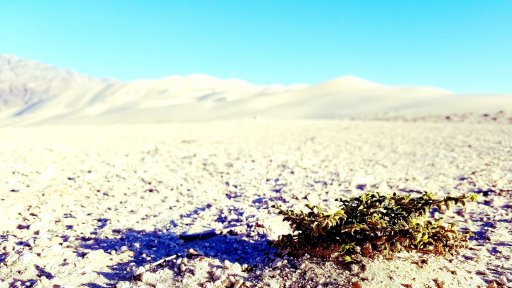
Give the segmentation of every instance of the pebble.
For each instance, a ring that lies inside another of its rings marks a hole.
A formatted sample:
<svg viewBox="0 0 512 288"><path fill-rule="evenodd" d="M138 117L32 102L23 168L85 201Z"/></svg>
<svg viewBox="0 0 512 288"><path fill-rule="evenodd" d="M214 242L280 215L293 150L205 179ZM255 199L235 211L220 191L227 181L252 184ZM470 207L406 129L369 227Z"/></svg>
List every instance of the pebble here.
<svg viewBox="0 0 512 288"><path fill-rule="evenodd" d="M33 253L37 254L41 254L43 252L43 248L41 246L37 246L33 248L32 251Z"/></svg>
<svg viewBox="0 0 512 288"><path fill-rule="evenodd" d="M21 261L26 264L31 264L35 260L37 256L35 254L28 252L23 252L20 257L20 261Z"/></svg>
<svg viewBox="0 0 512 288"><path fill-rule="evenodd" d="M5 263L9 266L13 264L19 257L19 255L15 253L10 253L9 256L7 256Z"/></svg>
<svg viewBox="0 0 512 288"><path fill-rule="evenodd" d="M507 279L505 275L501 275L498 279L498 282L503 285L509 284L510 283Z"/></svg>
<svg viewBox="0 0 512 288"><path fill-rule="evenodd" d="M350 271L355 274L359 273L360 271L360 265L356 264L351 264L350 267Z"/></svg>
<svg viewBox="0 0 512 288"><path fill-rule="evenodd" d="M238 288L242 287L243 283L244 284L243 280L239 279L235 281L232 285L233 288Z"/></svg>
<svg viewBox="0 0 512 288"><path fill-rule="evenodd" d="M135 272L135 275L139 275L143 274L146 270L143 266L140 266L140 268L139 266Z"/></svg>
<svg viewBox="0 0 512 288"><path fill-rule="evenodd" d="M231 267L231 271L233 271L235 273L241 273L242 271L242 266L238 263L234 263Z"/></svg>
<svg viewBox="0 0 512 288"><path fill-rule="evenodd" d="M273 267L271 268L278 268L285 264L286 262L287 261L280 258L278 258L275 260L274 261L271 266Z"/></svg>
<svg viewBox="0 0 512 288"><path fill-rule="evenodd" d="M156 285L158 281L158 280L155 274L153 273L149 273L145 272L147 273L142 273L141 278L142 282L146 284L152 285Z"/></svg>
<svg viewBox="0 0 512 288"><path fill-rule="evenodd" d="M50 240L50 244L55 245L62 244L63 242L62 238L58 237L54 237Z"/></svg>
<svg viewBox="0 0 512 288"><path fill-rule="evenodd" d="M218 281L223 279L225 278L224 271L220 269L217 269L213 270L213 275L212 275L214 280Z"/></svg>
<svg viewBox="0 0 512 288"><path fill-rule="evenodd" d="M268 270L269 271L264 271L262 274L262 276L269 277L275 276L279 274L279 271L278 270L274 271Z"/></svg>
<svg viewBox="0 0 512 288"><path fill-rule="evenodd" d="M117 283L115 287L118 288L129 288L133 286L129 283L131 282L125 281L121 281Z"/></svg>
<svg viewBox="0 0 512 288"><path fill-rule="evenodd" d="M43 276L44 277L39 278L41 279L39 280L43 288L44 287L50 287L50 280L47 278Z"/></svg>

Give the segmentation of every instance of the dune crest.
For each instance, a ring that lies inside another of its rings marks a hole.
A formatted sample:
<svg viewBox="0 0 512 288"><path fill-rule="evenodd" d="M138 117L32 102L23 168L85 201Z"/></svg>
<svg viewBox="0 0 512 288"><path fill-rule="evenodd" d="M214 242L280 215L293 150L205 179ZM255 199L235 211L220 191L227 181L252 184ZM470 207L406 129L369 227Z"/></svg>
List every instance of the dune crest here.
<svg viewBox="0 0 512 288"><path fill-rule="evenodd" d="M492 112L500 110L512 110L512 95L475 95L469 96L457 95L443 89L421 86L387 86L350 75L316 84L268 85L256 85L240 79L221 79L202 74L127 81L91 77L77 72L10 55L0 55L0 120L1 125L99 123L143 123L216 120L260 117L286 119L302 119L306 118L327 119L350 117L369 117L377 115L400 115L410 114L419 115L474 112Z"/></svg>

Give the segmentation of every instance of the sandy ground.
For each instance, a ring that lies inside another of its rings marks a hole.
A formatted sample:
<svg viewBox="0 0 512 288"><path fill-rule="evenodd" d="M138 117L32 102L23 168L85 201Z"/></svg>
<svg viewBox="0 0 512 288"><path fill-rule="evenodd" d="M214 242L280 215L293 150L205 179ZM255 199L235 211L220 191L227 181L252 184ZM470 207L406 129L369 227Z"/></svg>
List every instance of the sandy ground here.
<svg viewBox="0 0 512 288"><path fill-rule="evenodd" d="M252 121L199 124L174 124L139 126L62 126L0 129L0 287L327 287L512 287L512 205L512 127L509 123L337 121L292 121L270 122ZM346 267L310 259L291 259L278 255L266 242L289 230L270 206L301 207L309 201L334 209L334 198L361 193L365 190L415 192L427 190L441 195L474 192L479 193L479 201L446 216L475 231L468 250L448 259L402 253L392 260L379 258ZM192 241L184 241L178 236L213 231L220 235Z"/></svg>

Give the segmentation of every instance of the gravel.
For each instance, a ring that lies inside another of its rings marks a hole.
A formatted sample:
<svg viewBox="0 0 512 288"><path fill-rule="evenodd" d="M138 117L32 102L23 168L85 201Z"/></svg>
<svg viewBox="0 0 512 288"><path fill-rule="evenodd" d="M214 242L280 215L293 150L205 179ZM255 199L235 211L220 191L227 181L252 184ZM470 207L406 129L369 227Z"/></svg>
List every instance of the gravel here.
<svg viewBox="0 0 512 288"><path fill-rule="evenodd" d="M129 126L56 126L0 129L0 287L188 287L359 287L485 287L489 285L512 287L512 227L511 223L512 177L512 125L505 121L464 122L428 120L414 121L235 121ZM267 243L291 230L270 206L275 205L299 208L310 201L330 209L336 208L335 197L355 195L369 190L394 191L414 194L425 190L441 195L475 192L480 196L478 202L469 204L466 209L447 213L447 217L474 231L469 249L449 259L407 253L399 254L392 260L379 258L348 267L307 258L293 259L280 254Z"/></svg>

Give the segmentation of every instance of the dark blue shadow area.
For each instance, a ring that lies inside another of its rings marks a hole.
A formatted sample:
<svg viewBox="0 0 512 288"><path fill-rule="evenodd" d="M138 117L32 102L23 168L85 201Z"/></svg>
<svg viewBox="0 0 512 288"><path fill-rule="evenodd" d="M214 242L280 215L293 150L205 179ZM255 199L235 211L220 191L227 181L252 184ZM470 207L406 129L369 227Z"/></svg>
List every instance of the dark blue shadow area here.
<svg viewBox="0 0 512 288"><path fill-rule="evenodd" d="M13 288L24 287L22 288L29 287L33 287L36 285L37 281L38 280L33 279L25 280L17 279L13 279L10 283L8 287Z"/></svg>
<svg viewBox="0 0 512 288"><path fill-rule="evenodd" d="M238 236L221 235L185 242L181 240L178 235L168 231L145 231L128 229L126 230L113 230L114 236L111 238L98 238L94 237L82 238L79 247L83 249L96 250L102 250L107 253L114 251L117 253L128 250L133 252L133 256L129 261L117 264L110 267L111 272L97 272L111 282L108 287L114 286L117 281L129 281L134 279L134 272L136 268L142 266L152 263L170 256L177 255L181 257L187 257L187 250L192 249L207 257L215 258L222 262L226 260L233 263L246 264L250 266L270 262L270 257L275 253L274 249L268 246L267 239L261 238L254 240L245 240ZM88 283L87 287L103 287L93 283Z"/></svg>
<svg viewBox="0 0 512 288"><path fill-rule="evenodd" d="M493 228L494 228L494 223L490 222L491 221L486 221L480 225L480 229L477 231L472 231L474 235L469 237L469 240L473 240L479 242L486 242L490 240L489 236L488 235L488 231Z"/></svg>
<svg viewBox="0 0 512 288"><path fill-rule="evenodd" d="M44 277L50 280L54 278L54 276L50 273L47 271L42 267L36 264L34 266L37 272L37 278Z"/></svg>
<svg viewBox="0 0 512 288"><path fill-rule="evenodd" d="M9 253L0 253L0 264L6 261L8 254Z"/></svg>
<svg viewBox="0 0 512 288"><path fill-rule="evenodd" d="M210 204L206 204L206 205L199 207L198 207L187 213L182 215L181 217L184 218L191 218L191 217L200 215L203 211L204 212L212 207L212 205Z"/></svg>

